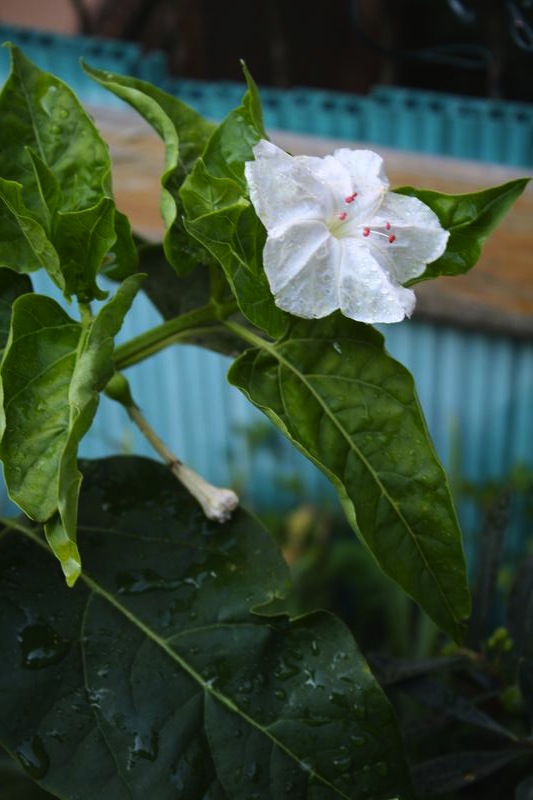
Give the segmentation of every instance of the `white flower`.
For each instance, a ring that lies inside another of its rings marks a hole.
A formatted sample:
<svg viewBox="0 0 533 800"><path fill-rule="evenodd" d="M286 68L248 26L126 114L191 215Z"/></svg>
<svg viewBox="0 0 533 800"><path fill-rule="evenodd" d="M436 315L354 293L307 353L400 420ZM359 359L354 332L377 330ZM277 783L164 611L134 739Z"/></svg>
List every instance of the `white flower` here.
<svg viewBox="0 0 533 800"><path fill-rule="evenodd" d="M323 158L304 156L292 157L268 141L262 140L253 148L255 160L246 163L245 170L251 201L268 234L263 256L265 271L277 306L302 318L321 318L338 309L346 316L365 323L396 322L411 314L415 305L415 292L401 285L422 274L427 264L438 258L445 250L449 233L442 228L436 214L418 199L388 192L389 183L384 173L382 157L371 151L342 148Z"/></svg>

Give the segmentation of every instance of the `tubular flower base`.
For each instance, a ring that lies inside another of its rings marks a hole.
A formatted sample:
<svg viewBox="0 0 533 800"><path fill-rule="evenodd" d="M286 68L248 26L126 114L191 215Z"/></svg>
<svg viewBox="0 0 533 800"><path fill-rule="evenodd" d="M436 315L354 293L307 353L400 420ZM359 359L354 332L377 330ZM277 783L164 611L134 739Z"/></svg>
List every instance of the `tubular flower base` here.
<svg viewBox="0 0 533 800"><path fill-rule="evenodd" d="M323 318L338 309L347 317L366 323L397 322L412 314L415 304L415 292L401 285L423 274L427 265L442 255L445 250L449 234L441 225L436 214L418 199L390 192L381 157L372 151L339 149L324 158L301 156L292 157L268 141L262 140L253 148L255 160L246 163L245 170L251 201L268 234L263 254L265 271L277 306L296 316L306 318Z"/></svg>

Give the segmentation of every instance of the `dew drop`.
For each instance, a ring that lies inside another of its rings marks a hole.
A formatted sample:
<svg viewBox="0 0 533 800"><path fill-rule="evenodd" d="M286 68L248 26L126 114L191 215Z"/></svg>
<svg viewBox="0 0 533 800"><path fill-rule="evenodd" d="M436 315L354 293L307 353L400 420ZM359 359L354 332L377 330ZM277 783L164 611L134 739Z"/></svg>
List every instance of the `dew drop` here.
<svg viewBox="0 0 533 800"><path fill-rule="evenodd" d="M33 779L38 780L43 778L47 773L49 766L49 758L44 748L42 741L39 736L35 736L30 740L25 742L18 747L15 752L20 763L23 768Z"/></svg>
<svg viewBox="0 0 533 800"><path fill-rule="evenodd" d="M27 669L41 669L59 663L66 655L70 648L70 641L62 637L48 625L40 623L36 623L27 626L19 633L18 640L20 645L22 666Z"/></svg>
<svg viewBox="0 0 533 800"><path fill-rule="evenodd" d="M335 341L332 344L333 349L340 355L342 355L342 349L339 343Z"/></svg>
<svg viewBox="0 0 533 800"><path fill-rule="evenodd" d="M337 772L341 774L345 773L349 771L352 765L352 757L348 754L344 754L333 759L333 765Z"/></svg>
<svg viewBox="0 0 533 800"><path fill-rule="evenodd" d="M329 702L342 708L346 708L347 706L346 696L341 692L336 691L332 691L328 697Z"/></svg>
<svg viewBox="0 0 533 800"><path fill-rule="evenodd" d="M153 762L157 759L159 748L159 736L157 732L152 730L149 734L145 734L135 733L133 745L130 750L127 768L129 770L141 759Z"/></svg>

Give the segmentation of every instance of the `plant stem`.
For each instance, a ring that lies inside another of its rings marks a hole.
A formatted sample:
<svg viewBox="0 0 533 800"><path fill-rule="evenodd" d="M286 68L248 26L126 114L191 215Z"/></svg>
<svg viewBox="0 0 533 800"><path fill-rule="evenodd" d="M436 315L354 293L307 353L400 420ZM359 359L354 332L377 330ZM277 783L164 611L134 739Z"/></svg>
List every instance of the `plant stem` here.
<svg viewBox="0 0 533 800"><path fill-rule="evenodd" d="M221 523L227 521L239 503L239 497L230 489L216 487L210 484L202 477L180 461L159 437L146 420L136 405L126 407L130 417L150 443L154 449L162 458L175 476L196 499L200 504L207 518Z"/></svg>
<svg viewBox="0 0 533 800"><path fill-rule="evenodd" d="M228 329L245 341L256 347L263 348L271 348L272 342L261 337L252 331L246 328L238 323L227 320L225 320L223 324Z"/></svg>
<svg viewBox="0 0 533 800"><path fill-rule="evenodd" d="M210 303L162 323L119 346L115 350L114 357L117 370L121 370L135 364L169 346L179 341L190 340L202 334L213 331L220 322L237 310L236 301L232 300L222 304Z"/></svg>

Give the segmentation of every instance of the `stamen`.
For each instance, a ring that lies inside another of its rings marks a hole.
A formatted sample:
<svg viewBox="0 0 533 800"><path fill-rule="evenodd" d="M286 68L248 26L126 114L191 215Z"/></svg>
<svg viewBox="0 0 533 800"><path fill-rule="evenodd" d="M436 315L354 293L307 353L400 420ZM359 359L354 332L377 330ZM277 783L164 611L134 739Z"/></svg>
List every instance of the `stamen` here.
<svg viewBox="0 0 533 800"><path fill-rule="evenodd" d="M387 238L388 242L392 245L396 240L396 234L387 234L380 230L372 229L369 227L363 227L362 231L363 237L368 237L371 233L375 235ZM388 223L384 223L384 226L387 231L391 229L391 224L387 222Z"/></svg>
<svg viewBox="0 0 533 800"><path fill-rule="evenodd" d="M357 196L358 193L356 192L355 191L352 195L348 196L345 198L345 202L348 204L353 202Z"/></svg>
<svg viewBox="0 0 533 800"><path fill-rule="evenodd" d="M345 212L341 212L338 216L338 218L342 221L344 221L346 219L347 215L347 213Z"/></svg>

